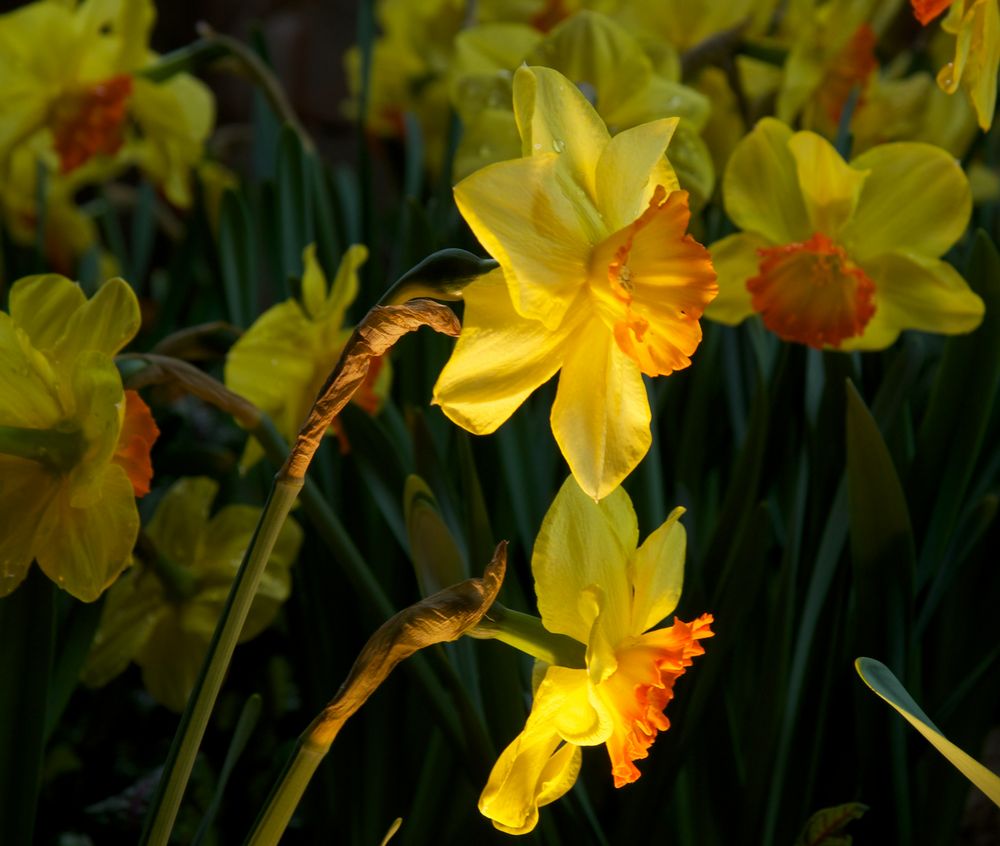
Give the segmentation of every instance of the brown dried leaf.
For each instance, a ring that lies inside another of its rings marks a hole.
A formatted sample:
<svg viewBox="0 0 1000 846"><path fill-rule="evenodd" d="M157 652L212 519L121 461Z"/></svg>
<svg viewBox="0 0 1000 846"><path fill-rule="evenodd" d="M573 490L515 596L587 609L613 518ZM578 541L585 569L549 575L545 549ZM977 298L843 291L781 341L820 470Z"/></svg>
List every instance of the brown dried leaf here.
<svg viewBox="0 0 1000 846"><path fill-rule="evenodd" d="M144 362L146 366L124 379L125 387L135 390L152 385L161 385L175 388L197 397L230 415L246 428L253 429L259 425L261 417L258 409L250 402L226 388L223 384L198 368L180 359L153 353L120 355L118 359Z"/></svg>
<svg viewBox="0 0 1000 846"><path fill-rule="evenodd" d="M506 542L500 542L482 577L469 579L444 589L399 612L383 624L371 637L357 658L347 678L334 698L306 731L305 736L310 743L325 747L331 743L341 727L385 680L397 664L419 650L434 644L455 640L479 623L493 603L503 582L506 564Z"/></svg>
<svg viewBox="0 0 1000 846"><path fill-rule="evenodd" d="M341 411L364 381L372 359L384 354L404 335L424 325L455 338L460 334L461 326L455 314L445 305L426 299L415 299L401 305L375 306L365 316L348 341L337 364L324 385L305 423L299 433L281 474L284 478L302 479L321 440L336 415Z"/></svg>

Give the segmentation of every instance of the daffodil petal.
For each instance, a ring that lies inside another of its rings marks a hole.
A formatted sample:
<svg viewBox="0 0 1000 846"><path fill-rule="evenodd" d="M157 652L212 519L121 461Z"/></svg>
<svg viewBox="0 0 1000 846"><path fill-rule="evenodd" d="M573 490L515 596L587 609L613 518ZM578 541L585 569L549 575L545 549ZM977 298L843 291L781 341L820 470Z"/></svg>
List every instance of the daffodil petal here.
<svg viewBox="0 0 1000 846"><path fill-rule="evenodd" d="M95 601L126 567L138 532L139 522L132 486L124 469L114 464L108 464L100 481L101 499L89 507L77 508L71 504L69 486L61 485L46 511L37 533L46 540L36 551L37 561L47 576L72 595L84 602Z"/></svg>
<svg viewBox="0 0 1000 846"><path fill-rule="evenodd" d="M678 118L664 118L623 131L610 140L597 163L596 181L597 205L609 229L614 232L632 223L646 210L656 186L661 184L668 193L678 188L677 178L664 154L678 124Z"/></svg>
<svg viewBox="0 0 1000 846"><path fill-rule="evenodd" d="M170 613L162 618L136 657L136 661L142 668L143 683L153 698L171 710L177 712L183 711L189 695L193 688L208 648L208 643L202 634L188 631L181 623L177 613Z"/></svg>
<svg viewBox="0 0 1000 846"><path fill-rule="evenodd" d="M38 530L55 490L54 484L44 482L54 482L36 462L0 454L0 513L4 519L4 528L0 535L0 597L10 594L24 579L34 558Z"/></svg>
<svg viewBox="0 0 1000 846"><path fill-rule="evenodd" d="M819 135L811 132L797 132L788 140L788 147L795 160L799 184L813 232L821 232L837 240L843 227L851 218L857 205L867 173L845 162L832 145Z"/></svg>
<svg viewBox="0 0 1000 846"><path fill-rule="evenodd" d="M364 245L354 244L348 248L341 259L336 275L331 286L329 295L322 315L332 324L342 325L345 321L347 309L353 304L359 289L358 271L368 258L368 249Z"/></svg>
<svg viewBox="0 0 1000 846"><path fill-rule="evenodd" d="M950 264L915 253L891 253L868 260L863 268L876 284L875 313L861 336L844 340L840 347L845 350L881 350L891 345L902 330L918 330L942 334L960 334L973 331L980 324L984 311L983 301Z"/></svg>
<svg viewBox="0 0 1000 846"><path fill-rule="evenodd" d="M302 258L304 271L301 280L301 298L303 310L310 318L315 319L322 311L327 298L328 288L326 277L316 257L316 243L310 243L303 249Z"/></svg>
<svg viewBox="0 0 1000 846"><path fill-rule="evenodd" d="M521 316L542 321L550 330L558 327L577 292L587 278L589 254L585 244L595 243L599 220L596 210L585 196L568 197L566 185L558 177L559 156L551 153L494 164L474 173L456 186L454 192L459 209L480 242L504 269L514 307Z"/></svg>
<svg viewBox="0 0 1000 846"><path fill-rule="evenodd" d="M647 631L673 612L681 595L686 547L686 528L678 521L685 509L675 508L664 523L650 535L637 550L629 561L629 577L632 587L632 629L637 632Z"/></svg>
<svg viewBox="0 0 1000 846"><path fill-rule="evenodd" d="M727 325L736 325L754 313L751 296L746 284L747 280L758 274L760 258L757 249L773 246L764 238L749 231L728 236L709 246L713 265L717 274L718 294L708 305L705 311L705 317Z"/></svg>
<svg viewBox="0 0 1000 846"><path fill-rule="evenodd" d="M533 550L532 565L539 610L545 628L552 632L565 634L585 644L590 641L590 631L597 613L603 610L619 634L627 629L630 597L626 574L626 560L638 541L637 521L629 498L623 490L616 488L598 504L581 489L572 476L563 483L545 517ZM600 587L602 597L591 609L582 605L581 598L592 584Z"/></svg>
<svg viewBox="0 0 1000 846"><path fill-rule="evenodd" d="M513 89L515 114L522 141L522 155L529 156L552 152L559 154L561 163L576 184L586 191L592 200L596 200L595 169L600 156L610 137L603 121L577 87L558 71L544 67L521 67L515 72Z"/></svg>
<svg viewBox="0 0 1000 846"><path fill-rule="evenodd" d="M85 350L76 358L72 376L72 392L76 399L75 414L88 447L83 458L70 473L67 486L70 492L70 504L75 508L88 508L104 497L103 487L107 466L115 454L122 428L127 402L119 373L111 357L95 350Z"/></svg>
<svg viewBox="0 0 1000 846"><path fill-rule="evenodd" d="M972 207L969 183L959 163L947 152L933 145L920 143L893 143L872 148L854 160L853 165L869 172L853 218L841 235L855 260L864 261L868 258L893 251L904 250L932 257L939 257L959 239L967 227Z"/></svg>
<svg viewBox="0 0 1000 846"><path fill-rule="evenodd" d="M86 297L78 284L58 274L46 274L21 278L11 287L9 307L10 317L28 335L35 349L48 350L55 346L69 316L86 303Z"/></svg>
<svg viewBox="0 0 1000 846"><path fill-rule="evenodd" d="M195 529L206 524L219 487L217 482L207 477L185 477L172 484L163 495L145 529L146 534L161 554L181 566L189 567L202 558L200 541L202 534Z"/></svg>
<svg viewBox="0 0 1000 846"><path fill-rule="evenodd" d="M571 471L583 489L596 500L610 494L645 456L651 443L650 412L646 390L638 365L620 349L613 336L595 317L590 323L580 329L563 365L551 417L552 430Z"/></svg>
<svg viewBox="0 0 1000 846"><path fill-rule="evenodd" d="M795 160L788 145L793 133L789 127L771 118L763 118L732 152L723 180L723 192L726 211L731 219L742 229L762 235L772 243L781 244L803 241L811 234L808 214L799 184Z"/></svg>
<svg viewBox="0 0 1000 846"><path fill-rule="evenodd" d="M66 363L72 362L85 350L94 350L112 356L119 352L137 333L141 322L139 304L133 289L122 278L113 278L104 283L93 297L74 311L65 325L65 329L53 346L52 354L59 362Z"/></svg>
<svg viewBox="0 0 1000 846"><path fill-rule="evenodd" d="M7 314L0 313L0 394L4 399L0 412L0 425L34 428L44 428L54 426L63 418L64 414L60 398L58 379L47 359L32 346L27 336Z"/></svg>
<svg viewBox="0 0 1000 846"><path fill-rule="evenodd" d="M569 315L556 332L551 332L539 321L522 317L514 309L502 271L496 269L464 289L465 312L463 329L450 359L442 371L434 388L434 401L454 423L476 434L489 434L505 422L530 393L553 376L561 365L568 339L579 322Z"/></svg>

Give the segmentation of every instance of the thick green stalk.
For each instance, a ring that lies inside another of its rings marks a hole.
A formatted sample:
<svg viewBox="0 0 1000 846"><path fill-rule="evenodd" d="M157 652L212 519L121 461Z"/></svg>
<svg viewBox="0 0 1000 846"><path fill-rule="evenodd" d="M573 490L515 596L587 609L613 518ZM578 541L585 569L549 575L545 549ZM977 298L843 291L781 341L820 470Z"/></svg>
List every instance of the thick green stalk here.
<svg viewBox="0 0 1000 846"><path fill-rule="evenodd" d="M187 705L164 768L164 773L147 816L147 825L139 843L151 846L166 846L199 748L231 658L266 565L283 524L302 487L302 479L277 478L273 485L256 531L235 580L212 641L207 659Z"/></svg>
<svg viewBox="0 0 1000 846"><path fill-rule="evenodd" d="M330 748L331 743L319 744L305 736L297 742L294 753L273 790L247 842L247 846L273 846L279 842L313 775Z"/></svg>
<svg viewBox="0 0 1000 846"><path fill-rule="evenodd" d="M548 664L577 668L586 667L585 645L565 635L549 632L543 625L540 619L531 615L509 609L495 601L488 613L476 628L467 633L475 638L498 640Z"/></svg>

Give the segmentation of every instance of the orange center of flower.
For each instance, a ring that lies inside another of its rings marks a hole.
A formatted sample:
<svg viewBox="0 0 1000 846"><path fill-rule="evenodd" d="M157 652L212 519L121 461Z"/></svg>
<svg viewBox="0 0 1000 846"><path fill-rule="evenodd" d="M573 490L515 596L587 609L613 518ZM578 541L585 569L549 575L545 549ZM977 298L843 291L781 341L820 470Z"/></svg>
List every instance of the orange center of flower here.
<svg viewBox="0 0 1000 846"><path fill-rule="evenodd" d="M926 26L952 4L953 0L911 0L912 7L916 18L922 25Z"/></svg>
<svg viewBox="0 0 1000 846"><path fill-rule="evenodd" d="M55 150L59 156L61 173L68 173L98 154L113 155L121 148L124 138L124 124L127 112L127 102L132 92L133 79L127 75L118 75L80 90L63 95L52 107L49 124L53 133Z"/></svg>
<svg viewBox="0 0 1000 846"><path fill-rule="evenodd" d="M864 271L853 263L843 248L822 233L817 233L805 242L757 250L760 257L759 275L746 280L754 310L760 313L767 327L785 340L800 342L816 348L827 346L837 347L844 339L860 335L875 312L874 284Z"/></svg>
<svg viewBox="0 0 1000 846"><path fill-rule="evenodd" d="M150 456L151 449L160 432L148 407L135 390L125 390L126 406L125 415L117 446L112 461L125 469L136 496L141 497L149 493L153 471Z"/></svg>
<svg viewBox="0 0 1000 846"><path fill-rule="evenodd" d="M713 636L710 626L713 621L712 615L704 614L689 624L677 619L671 627L653 631L639 637L634 644L616 653L618 664L616 671L601 686L600 690L615 717L614 729L607 743L615 786L620 787L637 780L641 773L633 762L646 757L658 732L669 728L670 722L662 711L673 697L673 685L692 663L694 657L704 654L704 649L698 641Z"/></svg>
<svg viewBox="0 0 1000 846"><path fill-rule="evenodd" d="M571 14L571 10L567 7L565 0L546 0L543 6L530 20L530 24L540 32L547 33Z"/></svg>
<svg viewBox="0 0 1000 846"><path fill-rule="evenodd" d="M689 365L691 355L702 338L698 319L717 292L716 277L708 251L686 232L690 216L687 191L675 191L668 194L663 186L657 185L647 207L635 221L612 235L594 249L591 289L599 312L612 330L619 348L638 364L643 373L651 376L665 375Z"/></svg>
<svg viewBox="0 0 1000 846"><path fill-rule="evenodd" d="M820 105L825 113L834 124L839 123L844 108L853 89L860 86L862 94L867 86L868 79L878 66L874 51L877 38L871 27L866 22L858 28L830 64L819 91ZM859 97L858 106L863 103L864 97Z"/></svg>

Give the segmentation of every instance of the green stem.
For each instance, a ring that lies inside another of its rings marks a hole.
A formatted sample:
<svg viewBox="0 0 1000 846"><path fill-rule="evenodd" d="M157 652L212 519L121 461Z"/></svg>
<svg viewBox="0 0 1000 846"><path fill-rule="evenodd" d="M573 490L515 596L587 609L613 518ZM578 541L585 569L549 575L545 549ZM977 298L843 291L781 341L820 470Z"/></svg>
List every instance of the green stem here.
<svg viewBox="0 0 1000 846"><path fill-rule="evenodd" d="M531 615L509 609L496 601L478 626L467 634L476 638L498 640L548 664L574 668L585 668L586 648L583 644L567 636L550 632L544 627L540 619Z"/></svg>
<svg viewBox="0 0 1000 846"><path fill-rule="evenodd" d="M36 461L54 470L61 472L68 471L78 463L86 447L86 442L80 430L62 431L51 429L35 429L7 426L0 426L0 453Z"/></svg>
<svg viewBox="0 0 1000 846"><path fill-rule="evenodd" d="M330 748L330 744L320 745L306 738L300 738L296 745L294 752L272 792L247 841L247 846L273 846L279 842L313 775Z"/></svg>
<svg viewBox="0 0 1000 846"><path fill-rule="evenodd" d="M144 846L166 846L202 739L231 658L266 565L283 524L302 487L302 481L276 478L256 530L234 582L194 690L190 697L165 765L164 772L151 805L140 843Z"/></svg>

